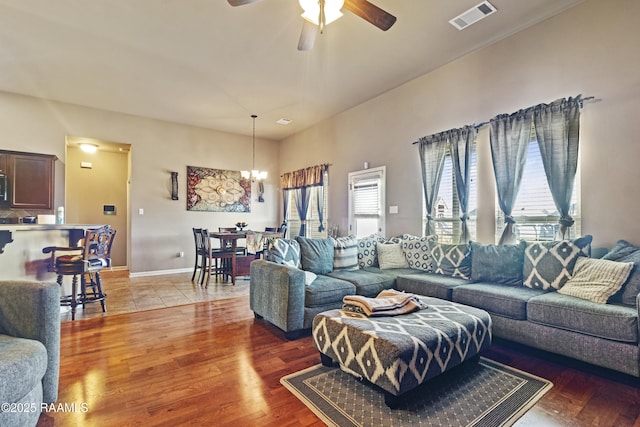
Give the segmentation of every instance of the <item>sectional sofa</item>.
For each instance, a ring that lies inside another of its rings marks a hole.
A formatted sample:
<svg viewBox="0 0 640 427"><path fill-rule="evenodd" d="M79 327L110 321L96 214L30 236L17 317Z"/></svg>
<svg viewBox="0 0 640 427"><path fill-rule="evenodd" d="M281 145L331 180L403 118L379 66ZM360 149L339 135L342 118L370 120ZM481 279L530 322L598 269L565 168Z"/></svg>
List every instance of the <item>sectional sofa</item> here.
<svg viewBox="0 0 640 427"><path fill-rule="evenodd" d="M382 290L390 288L456 302L483 309L491 314L495 336L635 376L640 378L640 358L638 313L640 309L640 248L621 239L612 250L591 251L591 236L555 242L521 242L516 245L486 245L475 243L460 245L441 244L433 237L400 236L389 240L374 235L361 239L353 237L318 239L275 240L263 260L251 262L250 305L257 318L263 318L283 330L287 339L293 339L310 328L315 315L326 310L341 308L343 296L353 294L374 297Z"/></svg>

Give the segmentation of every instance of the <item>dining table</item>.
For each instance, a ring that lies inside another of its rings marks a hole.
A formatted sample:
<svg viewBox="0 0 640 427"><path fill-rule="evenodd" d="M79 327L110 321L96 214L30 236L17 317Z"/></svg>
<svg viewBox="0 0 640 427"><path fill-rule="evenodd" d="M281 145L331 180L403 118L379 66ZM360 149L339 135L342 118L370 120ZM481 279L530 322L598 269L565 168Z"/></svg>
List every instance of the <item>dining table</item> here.
<svg viewBox="0 0 640 427"><path fill-rule="evenodd" d="M256 259L257 255L256 254L250 255L247 254L238 256L238 240L247 238L247 234L251 233L260 234L262 238L274 238L283 237L281 232L275 232L243 230L239 230L235 231L214 231L210 232L210 239L219 239L221 249L226 247L231 254L230 261L230 273L232 284L235 285L236 277L239 276L249 276L249 265L252 260ZM238 265L239 258L243 267L241 272Z"/></svg>

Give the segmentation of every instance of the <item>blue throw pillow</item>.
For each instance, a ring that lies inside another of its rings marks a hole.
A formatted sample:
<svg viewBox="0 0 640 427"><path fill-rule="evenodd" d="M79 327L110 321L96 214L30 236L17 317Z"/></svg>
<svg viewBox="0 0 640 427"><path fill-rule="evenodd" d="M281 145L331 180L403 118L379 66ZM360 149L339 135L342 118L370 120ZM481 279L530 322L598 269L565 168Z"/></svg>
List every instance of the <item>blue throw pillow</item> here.
<svg viewBox="0 0 640 427"><path fill-rule="evenodd" d="M434 261L434 272L438 274L454 277L459 277L465 279L471 279L471 249L469 244L451 244L435 243L429 245L430 251Z"/></svg>
<svg viewBox="0 0 640 427"><path fill-rule="evenodd" d="M519 244L507 245L483 244L471 242L472 263L471 261L471 279L475 282L486 282L509 285L522 285L523 277L523 269L525 242L521 241Z"/></svg>
<svg viewBox="0 0 640 427"><path fill-rule="evenodd" d="M619 240L616 245L601 259L622 262L634 262L634 267L627 280L620 291L610 298L609 302L621 302L625 305L635 307L637 294L640 294L640 247L634 245L624 240Z"/></svg>
<svg viewBox="0 0 640 427"><path fill-rule="evenodd" d="M317 274L327 274L333 271L334 255L334 246L332 238L319 238L321 239L306 238L298 236L296 239L300 246L301 259L302 269Z"/></svg>
<svg viewBox="0 0 640 427"><path fill-rule="evenodd" d="M523 272L523 284L527 287L547 290L560 289L565 282L571 277L577 258L581 256L590 256L590 247L592 239L592 235L587 235L572 240L568 240L544 242L527 242L524 259Z"/></svg>
<svg viewBox="0 0 640 427"><path fill-rule="evenodd" d="M289 264L293 263L293 265L298 266L300 265L300 247L297 241L288 239L275 239L269 244L268 249L265 253L265 259L280 264Z"/></svg>
<svg viewBox="0 0 640 427"><path fill-rule="evenodd" d="M358 270L358 242L355 235L351 235L344 237L339 237L332 239L334 244L334 270Z"/></svg>

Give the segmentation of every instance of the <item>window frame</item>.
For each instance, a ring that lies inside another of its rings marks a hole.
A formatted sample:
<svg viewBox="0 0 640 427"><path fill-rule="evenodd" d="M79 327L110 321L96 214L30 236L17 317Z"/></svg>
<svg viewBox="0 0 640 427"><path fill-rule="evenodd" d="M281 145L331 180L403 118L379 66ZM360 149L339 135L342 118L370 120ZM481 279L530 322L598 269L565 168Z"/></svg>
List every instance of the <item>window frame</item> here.
<svg viewBox="0 0 640 427"><path fill-rule="evenodd" d="M386 233L386 166L379 166L381 167L372 168L348 173L348 227L349 233L358 237L366 237L360 233L357 231L357 219L377 219L377 233L385 237ZM354 211L355 206L354 197L354 189L358 182L367 181L374 180L377 182L378 194L378 212L366 214L356 214Z"/></svg>

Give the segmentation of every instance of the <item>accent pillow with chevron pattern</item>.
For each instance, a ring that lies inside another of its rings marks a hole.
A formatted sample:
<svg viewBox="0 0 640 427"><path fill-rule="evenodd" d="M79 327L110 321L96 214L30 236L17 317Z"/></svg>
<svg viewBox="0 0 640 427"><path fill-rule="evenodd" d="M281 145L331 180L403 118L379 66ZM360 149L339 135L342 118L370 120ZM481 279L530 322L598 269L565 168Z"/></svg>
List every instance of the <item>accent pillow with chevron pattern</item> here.
<svg viewBox="0 0 640 427"><path fill-rule="evenodd" d="M586 235L575 239L546 242L527 242L524 255L523 276L523 283L526 287L546 290L559 289L571 278L577 258L583 256L589 258L590 254L592 235Z"/></svg>
<svg viewBox="0 0 640 427"><path fill-rule="evenodd" d="M471 249L469 244L449 244L437 243L429 245L431 254L434 261L434 267L433 271L438 274L467 279L471 278Z"/></svg>
<svg viewBox="0 0 640 427"><path fill-rule="evenodd" d="M295 266L300 267L300 247L297 241L290 239L273 239L264 255L266 260L281 264L289 263L293 262Z"/></svg>

